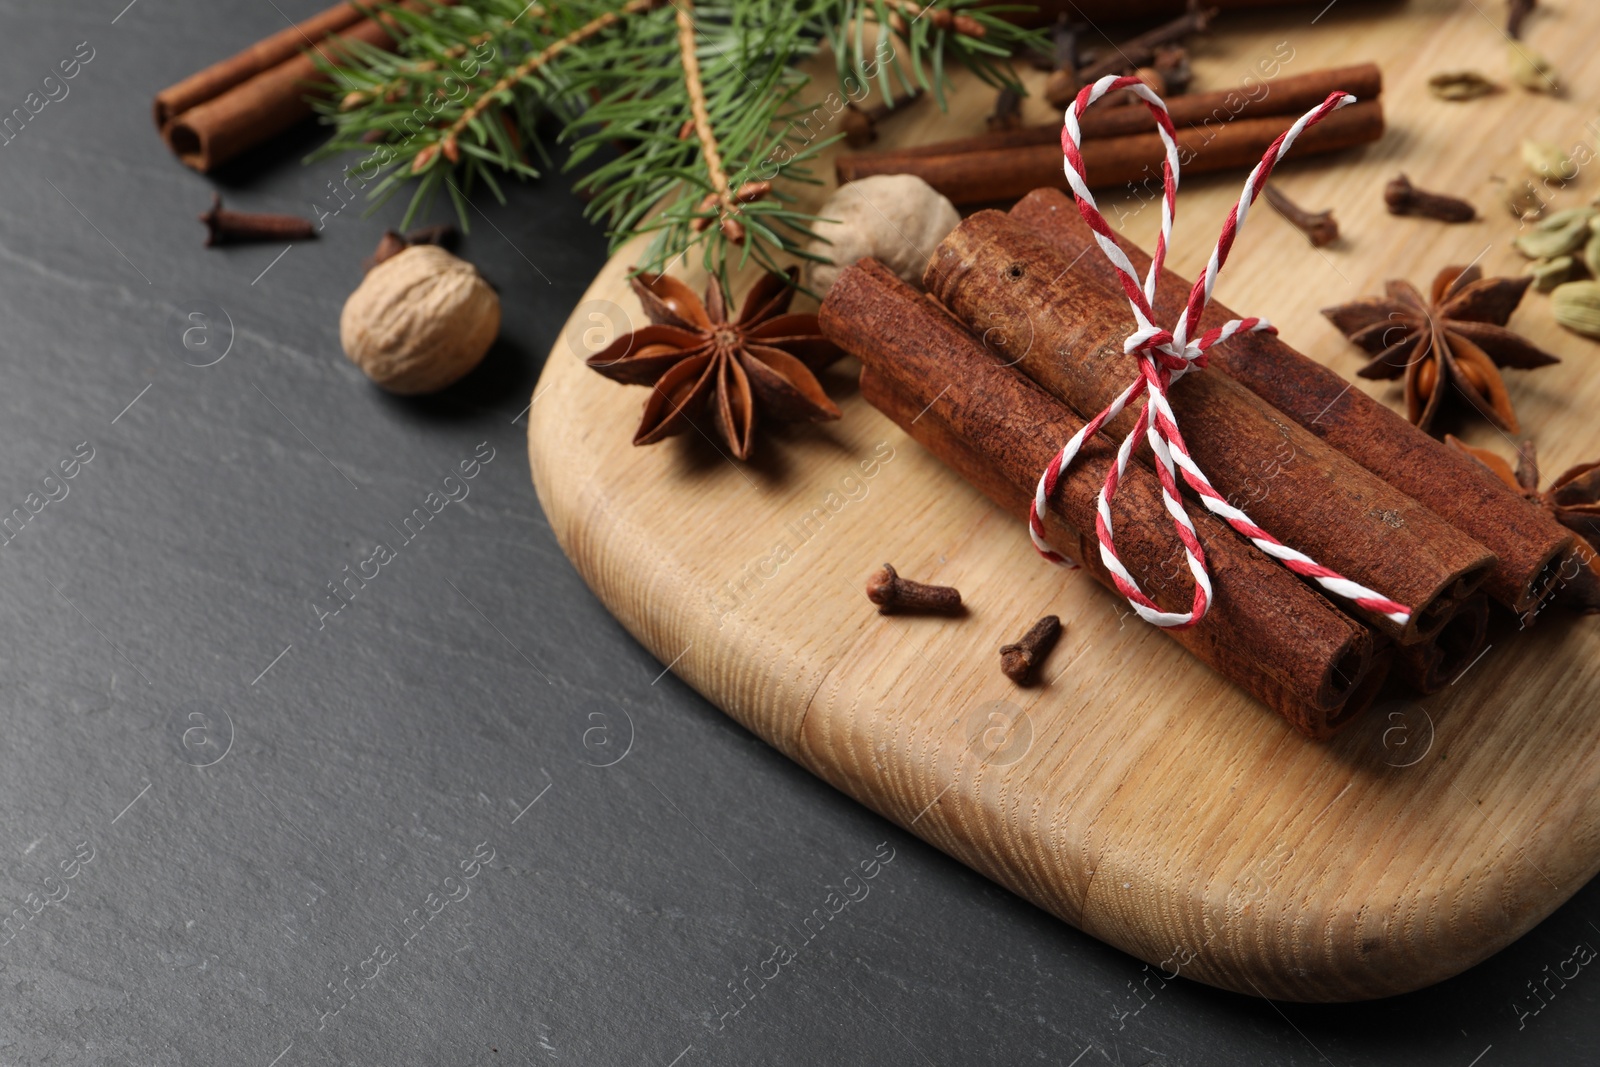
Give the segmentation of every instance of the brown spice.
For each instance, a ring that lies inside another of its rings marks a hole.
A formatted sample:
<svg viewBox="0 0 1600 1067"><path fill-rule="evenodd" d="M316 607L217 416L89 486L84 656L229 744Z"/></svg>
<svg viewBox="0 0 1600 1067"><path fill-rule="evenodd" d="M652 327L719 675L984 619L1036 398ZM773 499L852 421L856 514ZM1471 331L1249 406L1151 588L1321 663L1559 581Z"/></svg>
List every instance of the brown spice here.
<svg viewBox="0 0 1600 1067"><path fill-rule="evenodd" d="M1013 89L1007 87L999 90L992 112L985 119L986 127L992 131L1009 130L1018 128L1022 125L1021 112L1021 96Z"/></svg>
<svg viewBox="0 0 1600 1067"><path fill-rule="evenodd" d="M1000 650L1002 672L1018 686L1027 686L1033 683L1036 669L1057 643L1062 631L1060 619L1055 615L1046 615L1038 620L1017 642L1005 645Z"/></svg>
<svg viewBox="0 0 1600 1067"><path fill-rule="evenodd" d="M1499 367L1531 369L1560 361L1504 326L1532 281L1532 277L1484 278L1476 264L1468 268L1448 267L1436 275L1428 301L1406 280L1390 280L1384 298L1369 298L1323 310L1323 315L1374 358L1357 374L1371 380L1391 380L1402 376L1409 420L1426 432L1434 432L1446 397L1454 395L1501 430L1517 434L1519 426Z"/></svg>
<svg viewBox="0 0 1600 1067"><path fill-rule="evenodd" d="M897 100L882 101L862 107L852 102L847 104L840 119L847 146L861 148L877 139L877 123L924 97L924 90L919 86L909 94Z"/></svg>
<svg viewBox="0 0 1600 1067"><path fill-rule="evenodd" d="M1311 212L1299 206L1269 183L1264 190L1264 195L1270 206L1289 222L1306 235L1314 247L1323 247L1338 239L1339 230L1331 211Z"/></svg>
<svg viewBox="0 0 1600 1067"><path fill-rule="evenodd" d="M312 116L308 95L332 88L312 57L342 61L352 46L393 50L402 31L400 22L389 12L370 19L354 4L340 4L300 24L288 28L156 95L154 115L164 140L184 164L205 173ZM425 9L424 0L404 0L401 6L413 12ZM451 5L456 0L438 0Z"/></svg>
<svg viewBox="0 0 1600 1067"><path fill-rule="evenodd" d="M1202 127L1210 131L1241 119L1280 115L1284 127L1309 108L1319 105L1336 89L1349 92L1363 100L1374 100L1382 94L1382 71L1373 63L1364 63L1279 78L1266 82L1255 99L1244 98L1234 89L1190 94L1168 101L1169 116L1177 128ZM956 155L1007 148L1050 145L1059 153L1061 123L1054 122L1000 133L986 133L847 159L868 161ZM1081 117L1080 126L1084 139L1092 140L1149 133L1153 128L1148 112L1141 108L1127 110L1095 106ZM899 173L882 167L869 173Z"/></svg>
<svg viewBox="0 0 1600 1067"><path fill-rule="evenodd" d="M1043 91L1044 98L1052 107L1063 109L1070 106L1083 84L1076 73L1079 65L1078 48L1079 25L1070 21L1066 14L1062 13L1057 19L1052 34L1051 65L1047 68L1050 72Z"/></svg>
<svg viewBox="0 0 1600 1067"><path fill-rule="evenodd" d="M901 578L892 565L885 563L868 580L866 587L867 597L878 606L881 615L899 612L952 614L962 612L961 594L953 587L927 584Z"/></svg>
<svg viewBox="0 0 1600 1067"><path fill-rule="evenodd" d="M1469 203L1458 198L1422 190L1414 186L1403 173L1386 184L1384 191L1385 203L1390 213L1396 215L1412 215L1452 223L1470 222L1477 217L1476 209Z"/></svg>
<svg viewBox="0 0 1600 1067"><path fill-rule="evenodd" d="M417 245L436 245L449 250L455 248L460 233L453 224L443 223L415 229L403 235L393 230L385 231L373 254L363 261L364 271L370 272L374 267L410 247Z"/></svg>
<svg viewBox="0 0 1600 1067"><path fill-rule="evenodd" d="M1464 601L1441 630L1429 641L1397 650L1393 674L1424 695L1439 692L1457 680L1483 652L1486 642L1489 617L1489 604L1486 595L1477 594Z"/></svg>
<svg viewBox="0 0 1600 1067"><path fill-rule="evenodd" d="M1032 128L988 134L997 144L973 137L957 144L902 151L845 155L835 161L840 184L876 174L912 174L922 178L960 207L1018 198L1041 186L1067 188L1061 158L1058 126L1043 140ZM1252 167L1293 119L1267 113L1261 117L1237 118L1214 127L1194 126L1179 129L1176 140L1186 174ZM1082 150L1090 186L1098 188L1144 183L1159 196L1165 147L1157 133L1085 138ZM1376 99L1346 107L1306 130L1294 146L1297 155L1339 150L1379 140L1384 128L1382 106ZM1142 108L1110 108L1107 115L1131 114L1148 124L1149 118Z"/></svg>
<svg viewBox="0 0 1600 1067"><path fill-rule="evenodd" d="M1298 423L1490 549L1500 560L1485 586L1493 598L1523 616L1534 612L1553 587L1549 579L1572 544L1572 534L1542 512L1531 508L1478 464L1418 430L1402 416L1349 383L1342 375L1296 351L1271 333L1248 332L1210 350L1210 371L1232 377ZM1032 192L1015 206L1011 213L1055 245L1083 273L1110 287L1118 284L1114 269L1096 249L1095 238L1069 196L1051 188ZM1183 311L1192 282L1167 269L1162 271L1154 306L1158 321L1174 321ZM1215 300L1202 315L1200 329L1217 328L1240 314ZM1150 257L1134 243L1117 237L1118 244L1140 274L1149 269Z"/></svg>
<svg viewBox="0 0 1600 1067"><path fill-rule="evenodd" d="M1166 86L1168 96L1176 96L1186 94L1193 78L1188 50L1182 46L1175 45L1162 47L1155 50L1151 65L1161 76Z"/></svg>
<svg viewBox="0 0 1600 1067"><path fill-rule="evenodd" d="M1337 572L1413 609L1406 624L1347 601L1339 606L1403 645L1426 639L1443 624L1452 605L1479 586L1496 560L1487 550L1283 415L1226 375L1188 374L1168 395L1190 454L1218 491L1276 537ZM1030 227L1005 214L989 211L970 216L943 241L924 274L925 287L1001 356L1086 418L1099 412L1139 377L1138 361L1121 344L1130 327L1123 293L1097 283ZM1119 440L1132 430L1138 414L1131 408L1106 424L1111 438Z"/></svg>
<svg viewBox="0 0 1600 1067"><path fill-rule="evenodd" d="M861 394L1004 510L1025 522L1037 478L1062 441L1083 427L1083 419L997 358L940 306L874 260L863 260L843 270L819 315L825 333L862 360ZM1287 570L1244 542L1211 514L1195 510L1195 527L1210 564L1217 597L1205 618L1191 628L1159 632L1313 736L1324 736L1367 703L1388 668L1372 661L1372 635ZM1136 463L1129 467L1113 506L1123 563L1152 598L1166 610L1184 610L1193 592L1157 478ZM1094 548L1095 498L1115 458L1115 444L1099 436L1087 440L1077 461L1067 469L1042 519L1049 541L1082 562L1084 572L1116 597L1115 583Z"/></svg>
<svg viewBox="0 0 1600 1067"><path fill-rule="evenodd" d="M652 444L690 429L692 419L708 408L714 425L736 459L749 458L760 417L783 421L825 421L839 418L839 412L816 379L815 372L843 354L820 335L815 315L788 313L797 273L792 267L786 275L766 274L751 288L736 318L728 315L720 283L711 279L703 302L682 282L665 275L638 275L631 282L652 324L623 336L586 361L591 368L618 382L653 386L633 444Z"/></svg>
<svg viewBox="0 0 1600 1067"><path fill-rule="evenodd" d="M1585 614L1600 613L1600 509L1600 461L1579 464L1566 470L1541 492L1538 487L1540 476L1535 444L1530 440L1520 444L1516 469L1494 452L1469 445L1448 434L1445 442L1481 463L1509 487L1540 507L1577 536L1579 542L1566 558L1553 582L1560 586L1559 599Z"/></svg>
<svg viewBox="0 0 1600 1067"><path fill-rule="evenodd" d="M1205 10L1192 9L1173 19L1112 49L1106 57L1080 69L1078 75L1082 84L1090 84L1108 74L1118 74L1130 68L1151 63L1157 48L1179 42L1193 34L1203 32L1208 29L1211 19L1217 15L1218 9L1213 7Z"/></svg>
<svg viewBox="0 0 1600 1067"><path fill-rule="evenodd" d="M307 239L315 237L315 228L311 222L295 215L241 212L223 208L220 195L214 193L212 207L198 217L207 227L206 247L226 244Z"/></svg>
<svg viewBox="0 0 1600 1067"><path fill-rule="evenodd" d="M1506 29L1506 33L1509 38L1516 40L1521 38L1523 22L1536 6L1537 0L1509 0Z"/></svg>

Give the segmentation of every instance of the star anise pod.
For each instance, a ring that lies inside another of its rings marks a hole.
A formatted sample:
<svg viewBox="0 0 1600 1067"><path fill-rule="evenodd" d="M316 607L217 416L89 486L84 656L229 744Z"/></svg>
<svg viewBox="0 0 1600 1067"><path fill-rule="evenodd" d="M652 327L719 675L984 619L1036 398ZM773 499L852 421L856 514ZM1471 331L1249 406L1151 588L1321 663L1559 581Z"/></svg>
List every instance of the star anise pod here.
<svg viewBox="0 0 1600 1067"><path fill-rule="evenodd" d="M1478 266L1447 267L1436 276L1429 302L1408 282L1394 279L1386 284L1386 297L1360 300L1322 311L1350 339L1374 357L1358 374L1369 379L1392 379L1403 376L1408 419L1430 434L1447 396L1456 395L1495 426L1510 434L1520 431L1499 367L1531 369L1560 361L1504 326L1531 282L1531 277L1484 279Z"/></svg>
<svg viewBox="0 0 1600 1067"><path fill-rule="evenodd" d="M1600 613L1600 460L1571 467L1541 492L1538 488L1539 472L1535 446L1530 440L1521 444L1515 469L1495 452L1469 445L1450 435L1446 435L1446 442L1479 460L1507 485L1550 513L1557 521L1574 533L1581 542L1574 564L1565 561L1557 580L1563 583L1562 599L1584 613Z"/></svg>
<svg viewBox="0 0 1600 1067"><path fill-rule="evenodd" d="M820 421L836 419L841 415L815 378L815 372L844 354L822 336L815 314L788 314L797 273L792 267L786 275L767 273L750 289L736 318L728 319L721 286L713 278L702 303L684 283L665 275L637 274L631 282L652 324L623 336L587 360L588 366L619 382L654 386L633 443L645 446L685 431L708 406L716 429L738 460L750 457L758 416L783 421Z"/></svg>

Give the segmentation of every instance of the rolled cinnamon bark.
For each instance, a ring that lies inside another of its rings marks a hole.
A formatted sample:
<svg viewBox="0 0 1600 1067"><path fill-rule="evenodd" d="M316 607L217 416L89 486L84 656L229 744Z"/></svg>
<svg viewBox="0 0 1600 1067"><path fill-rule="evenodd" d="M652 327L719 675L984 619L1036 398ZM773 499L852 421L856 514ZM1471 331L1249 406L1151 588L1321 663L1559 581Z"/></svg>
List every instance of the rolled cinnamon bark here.
<svg viewBox="0 0 1600 1067"><path fill-rule="evenodd" d="M1191 455L1217 490L1275 537L1336 572L1412 609L1406 625L1349 601L1340 605L1401 646L1426 640L1446 622L1456 603L1479 587L1496 560L1487 549L1298 425L1226 375L1190 373L1173 386L1169 397ZM1133 326L1123 296L1072 270L1073 262L1022 223L1002 213L985 210L964 220L939 246L925 273L926 288L1002 356L1083 417L1093 417L1139 377L1136 358L1122 351L1122 340ZM1136 423L1135 404L1105 427L1119 441ZM1053 442L1059 447L1070 435L1057 433Z"/></svg>
<svg viewBox="0 0 1600 1067"><path fill-rule="evenodd" d="M875 261L865 259L843 272L824 303L819 317L825 335L863 360L862 394L1001 507L1025 519L1034 482L1063 434L1069 435L1084 424L1069 408L999 361L944 310ZM1163 631L1203 662L1281 714L1307 735L1324 738L1368 703L1387 669L1373 670L1371 633L1207 515L1197 515L1194 522L1210 564L1216 598L1206 617L1189 629ZM1112 508L1125 564L1156 603L1176 611L1188 607L1193 589L1154 475L1132 467ZM1108 589L1116 590L1092 542L1084 543L1079 531L1093 529L1096 495L1115 451L1104 438L1088 441L1078 463L1064 475L1044 521L1048 537Z"/></svg>
<svg viewBox="0 0 1600 1067"><path fill-rule="evenodd" d="M1490 596L1531 623L1542 602L1558 588L1560 564L1573 545L1572 535L1543 510L1530 504L1472 458L1432 438L1328 368L1295 350L1273 335L1240 334L1211 350L1208 373L1220 372L1236 380L1299 424L1488 548L1499 560L1483 586ZM1113 269L1095 249L1094 238L1070 197L1050 188L1030 193L1012 209L1012 216L1075 263L1074 273L1112 287L1117 284ZM1186 302L1191 282L1164 270L1154 307L1161 324L1175 323ZM1200 321L1206 330L1238 316L1214 300ZM1119 238L1118 242L1140 273L1148 269L1149 257L1133 243Z"/></svg>
<svg viewBox="0 0 1600 1067"><path fill-rule="evenodd" d="M183 163L204 173L285 131L314 114L307 97L327 82L310 53L299 53L172 118L162 130L163 138ZM365 19L351 25L337 38L324 37L313 45L323 57L336 60L344 55L337 42L352 39L377 47L393 48L395 41L388 28L377 20Z"/></svg>
<svg viewBox="0 0 1600 1067"><path fill-rule="evenodd" d="M1489 615L1489 601L1485 594L1479 593L1461 603L1445 626L1429 641L1397 649L1394 674L1424 695L1435 693L1453 683L1482 653L1486 644Z"/></svg>
<svg viewBox="0 0 1600 1067"><path fill-rule="evenodd" d="M1263 82L1248 92L1238 88L1180 95L1165 100L1175 126L1214 129L1229 122L1266 116L1289 116L1295 118L1323 102L1332 91L1343 90L1362 100L1376 100L1382 89L1382 73L1376 65L1370 63L1315 71ZM1049 124L994 131L969 137L843 157L837 166L846 168L845 160L872 160L877 167L886 161L962 155L999 149L1044 145L1060 147L1062 127L1060 121ZM1146 134L1153 130L1153 118L1144 106L1110 107L1099 105L1088 110L1079 121L1084 140Z"/></svg>
<svg viewBox="0 0 1600 1067"><path fill-rule="evenodd" d="M170 120L193 107L212 99L297 55L309 45L320 41L330 34L343 32L366 17L363 12L348 2L341 2L310 18L276 33L230 57L194 74L157 94L153 109L157 129L163 129Z"/></svg>
<svg viewBox="0 0 1600 1067"><path fill-rule="evenodd" d="M843 156L835 164L840 184L878 174L915 174L959 206L1016 199L1039 187L1066 188L1059 139L1050 143L923 156L890 152ZM1187 174L1253 166L1286 126L1283 116L1268 115L1255 118L1242 118L1213 127L1197 126L1178 129L1176 140L1183 171ZM1157 133L1087 139L1081 145L1090 184L1097 188L1146 182L1158 196L1165 150ZM1385 129L1381 104L1375 100L1350 105L1306 129L1295 144L1296 156L1344 149L1378 140Z"/></svg>

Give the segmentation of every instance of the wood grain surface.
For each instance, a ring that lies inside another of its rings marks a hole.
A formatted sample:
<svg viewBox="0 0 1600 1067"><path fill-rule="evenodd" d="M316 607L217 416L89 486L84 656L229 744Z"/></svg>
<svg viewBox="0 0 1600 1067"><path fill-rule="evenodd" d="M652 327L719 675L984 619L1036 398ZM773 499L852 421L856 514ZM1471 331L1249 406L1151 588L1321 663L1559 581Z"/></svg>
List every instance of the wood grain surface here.
<svg viewBox="0 0 1600 1067"><path fill-rule="evenodd" d="M1489 651L1454 684L1423 701L1392 697L1329 745L1312 744L1138 621L1083 574L1055 569L1034 556L1023 526L994 508L856 396L848 360L824 379L845 417L820 427L765 429L753 463L735 465L697 433L642 450L628 444L645 395L586 370L581 359L644 319L623 278L638 249L624 249L595 280L550 356L528 417L532 477L558 539L592 588L638 640L732 717L826 781L1062 919L1149 962L1152 983L1180 975L1246 993L1305 1001L1358 1000L1416 989L1468 968L1528 930L1600 870L1600 672L1597 622L1554 615L1525 633L1499 619ZM1264 207L1249 220L1217 291L1241 313L1268 315L1294 346L1352 376L1362 359L1317 312L1404 275L1424 285L1442 265L1478 259L1489 273L1516 273L1525 265L1509 246L1517 225L1499 203L1525 137L1592 146L1600 9L1570 1L1540 5L1525 34L1563 73L1570 95L1542 97L1515 88L1469 104L1442 103L1425 93L1426 77L1443 69L1476 68L1505 83L1504 5L1483 0L1368 6L1341 0L1312 23L1310 12L1227 18L1197 54L1198 88L1243 83L1262 58L1293 52L1283 74L1371 59L1383 65L1390 131L1377 146L1282 167L1279 187L1312 209L1333 207L1345 236L1318 251ZM1549 474L1600 454L1596 345L1554 327L1542 297L1531 293L1512 325L1563 357L1559 367L1508 375L1513 398ZM863 580L886 559L906 576L958 585L970 609L962 619L880 617L864 599ZM1172 266L1197 274L1242 174L1184 182ZM977 131L993 97L980 88L888 121L883 145L965 135ZM1418 183L1472 198L1484 217L1461 227L1386 215L1380 185L1402 168ZM1049 611L1068 625L1037 689L1017 689L1000 674L997 650ZM1131 196L1105 198L1108 217L1148 246L1158 213ZM1584 204L1600 187L1590 164L1555 199L1557 208ZM1513 445L1481 425L1469 437L1510 455ZM1356 383L1394 404L1397 387ZM1028 100L1029 119L1048 120L1048 108Z"/></svg>

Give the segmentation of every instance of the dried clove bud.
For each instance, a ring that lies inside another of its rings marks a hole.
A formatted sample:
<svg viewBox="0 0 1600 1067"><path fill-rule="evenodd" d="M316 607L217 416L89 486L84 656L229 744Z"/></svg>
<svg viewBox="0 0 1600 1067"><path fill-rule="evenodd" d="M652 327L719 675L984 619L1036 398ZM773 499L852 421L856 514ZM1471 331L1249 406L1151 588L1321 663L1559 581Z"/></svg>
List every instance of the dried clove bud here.
<svg viewBox="0 0 1600 1067"><path fill-rule="evenodd" d="M899 109L917 101L923 96L924 92L920 87L898 101L891 100L870 105L866 107L859 107L853 103L847 104L842 114L841 123L846 142L850 147L861 148L877 139L876 124Z"/></svg>
<svg viewBox="0 0 1600 1067"><path fill-rule="evenodd" d="M451 223L441 223L415 229L405 234L404 238L408 245L434 245L453 250L459 239L459 230Z"/></svg>
<svg viewBox="0 0 1600 1067"><path fill-rule="evenodd" d="M434 245L450 250L454 249L459 237L459 232L453 224L443 223L415 229L404 235L392 230L386 231L382 237L373 254L363 261L364 270L370 272L374 267L410 247L417 245Z"/></svg>
<svg viewBox="0 0 1600 1067"><path fill-rule="evenodd" d="M1193 79L1188 50L1180 45L1159 47L1155 49L1151 66L1160 74L1167 89L1167 95L1180 95L1187 92Z"/></svg>
<svg viewBox="0 0 1600 1067"><path fill-rule="evenodd" d="M1412 215L1454 223L1471 221L1476 218L1475 208L1469 203L1461 199L1420 190L1412 185L1403 173L1385 185L1384 198L1390 213L1397 215Z"/></svg>
<svg viewBox="0 0 1600 1067"><path fill-rule="evenodd" d="M1536 6L1536 0L1509 0L1505 35L1514 40L1520 39L1524 20Z"/></svg>
<svg viewBox="0 0 1600 1067"><path fill-rule="evenodd" d="M409 243L405 237L393 230L387 230L383 235L373 253L363 261L363 268L365 272L370 272L373 268L409 247Z"/></svg>
<svg viewBox="0 0 1600 1067"><path fill-rule="evenodd" d="M1069 21L1064 13L1058 17L1052 36L1053 43L1050 72L1043 91L1043 96L1052 107L1063 109L1070 106L1082 86L1077 74L1079 63L1078 42L1080 27Z"/></svg>
<svg viewBox="0 0 1600 1067"><path fill-rule="evenodd" d="M998 92L993 110L985 119L986 127L992 131L1017 129L1021 124L1021 95L1011 88L1002 88Z"/></svg>
<svg viewBox="0 0 1600 1067"><path fill-rule="evenodd" d="M307 239L315 237L315 228L311 222L297 216L276 214L242 212L224 209L220 195L214 194L211 208L199 217L208 230L205 246L210 247L222 244Z"/></svg>
<svg viewBox="0 0 1600 1067"><path fill-rule="evenodd" d="M901 578L890 564L885 563L868 581L866 588L868 599L878 606L881 615L901 611L955 614L962 610L960 591L950 587L925 584Z"/></svg>
<svg viewBox="0 0 1600 1067"><path fill-rule="evenodd" d="M1016 643L1005 645L1000 649L1002 672L1018 686L1032 685L1036 668L1047 656L1058 640L1062 630L1059 618L1053 614L1040 618Z"/></svg>
<svg viewBox="0 0 1600 1067"><path fill-rule="evenodd" d="M1338 239L1339 229L1331 211L1311 212L1300 207L1273 186L1269 185L1264 188L1264 195L1270 205L1288 221L1306 235L1314 247L1323 247Z"/></svg>

